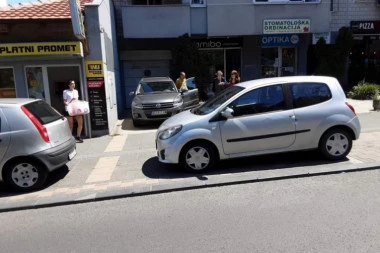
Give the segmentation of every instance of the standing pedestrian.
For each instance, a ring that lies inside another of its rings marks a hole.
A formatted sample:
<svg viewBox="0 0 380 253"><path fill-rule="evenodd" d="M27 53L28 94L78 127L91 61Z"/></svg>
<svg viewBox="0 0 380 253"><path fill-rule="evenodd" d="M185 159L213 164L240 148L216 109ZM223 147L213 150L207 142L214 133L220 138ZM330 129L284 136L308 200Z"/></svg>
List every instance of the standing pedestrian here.
<svg viewBox="0 0 380 253"><path fill-rule="evenodd" d="M67 118L71 132L73 131L73 129L74 117L78 124L77 129L77 134L76 138L77 142L82 143L83 139L81 138L81 134L83 127L83 116L81 115L70 116L68 113L67 106L74 101L79 99L79 95L78 90L75 89L75 82L74 80L70 80L68 84L69 88L64 90L63 93L63 97L65 108L64 115Z"/></svg>
<svg viewBox="0 0 380 253"><path fill-rule="evenodd" d="M240 82L241 81L240 76L238 72L239 71L233 70L232 69L231 75L229 81L228 87L230 87Z"/></svg>
<svg viewBox="0 0 380 253"><path fill-rule="evenodd" d="M217 73L217 76L214 78L213 83L212 90L216 96L219 92L225 89L226 81L224 77L223 76L223 72L219 70Z"/></svg>
<svg viewBox="0 0 380 253"><path fill-rule="evenodd" d="M176 80L175 84L178 90L188 90L186 83L186 76L185 72L180 72L180 77Z"/></svg>

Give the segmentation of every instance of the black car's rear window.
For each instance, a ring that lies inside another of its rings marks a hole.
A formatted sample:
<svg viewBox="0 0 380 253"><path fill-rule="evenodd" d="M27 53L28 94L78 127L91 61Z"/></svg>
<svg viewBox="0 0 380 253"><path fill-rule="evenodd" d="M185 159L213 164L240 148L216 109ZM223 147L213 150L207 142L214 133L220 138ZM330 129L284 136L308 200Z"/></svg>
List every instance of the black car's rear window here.
<svg viewBox="0 0 380 253"><path fill-rule="evenodd" d="M58 113L58 112L45 102L40 100L40 101L33 102L28 104L25 104L24 107L30 112L39 120L41 124L47 124L55 121L62 118L62 115Z"/></svg>

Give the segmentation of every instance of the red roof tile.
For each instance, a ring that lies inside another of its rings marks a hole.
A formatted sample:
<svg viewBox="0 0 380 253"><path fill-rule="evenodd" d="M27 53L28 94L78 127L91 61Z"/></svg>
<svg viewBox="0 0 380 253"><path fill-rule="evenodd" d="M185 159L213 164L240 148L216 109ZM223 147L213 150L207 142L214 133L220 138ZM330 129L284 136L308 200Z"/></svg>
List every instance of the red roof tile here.
<svg viewBox="0 0 380 253"><path fill-rule="evenodd" d="M0 20L31 19L70 19L71 17L69 4L69 0L39 0L36 2L25 3L21 3L18 5L9 5L5 7L0 7ZM93 0L80 0L81 4L81 9L84 10L84 4L93 2Z"/></svg>

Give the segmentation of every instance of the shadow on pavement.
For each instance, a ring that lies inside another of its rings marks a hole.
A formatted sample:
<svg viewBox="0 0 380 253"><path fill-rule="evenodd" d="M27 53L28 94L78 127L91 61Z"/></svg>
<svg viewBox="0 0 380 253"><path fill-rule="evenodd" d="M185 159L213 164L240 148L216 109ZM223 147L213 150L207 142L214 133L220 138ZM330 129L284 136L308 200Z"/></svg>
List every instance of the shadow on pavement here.
<svg viewBox="0 0 380 253"><path fill-rule="evenodd" d="M134 127L132 121L132 119L124 119L121 126L122 130L136 131L147 130L156 130L160 125L163 121L161 121L145 123L138 127Z"/></svg>
<svg viewBox="0 0 380 253"><path fill-rule="evenodd" d="M49 174L43 188L42 188L37 191L41 191L46 189L55 184L66 177L66 176L69 172L69 169L67 165L65 165L58 169L57 169ZM31 193L32 192L18 192L7 189L3 183L4 182L0 182L0 198L15 196Z"/></svg>
<svg viewBox="0 0 380 253"><path fill-rule="evenodd" d="M319 165L341 163L342 161L333 162L325 159L316 151L302 151L304 152L299 152L279 154L266 155L235 159L223 161L217 165L214 169L197 174L184 171L179 165L171 165L159 163L157 157L152 157L145 162L142 167L142 171L146 177L154 179L170 179L181 178L196 177L200 180L207 180L207 175L217 175L231 173L231 174L235 173L270 170L277 170L298 167L312 166ZM347 159L343 161L348 161Z"/></svg>

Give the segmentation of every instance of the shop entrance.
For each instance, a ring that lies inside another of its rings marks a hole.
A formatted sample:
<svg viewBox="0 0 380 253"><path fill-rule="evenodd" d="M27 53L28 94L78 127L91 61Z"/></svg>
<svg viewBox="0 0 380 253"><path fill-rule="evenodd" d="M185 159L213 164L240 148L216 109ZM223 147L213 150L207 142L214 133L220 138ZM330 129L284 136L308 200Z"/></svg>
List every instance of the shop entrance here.
<svg viewBox="0 0 380 253"><path fill-rule="evenodd" d="M82 98L81 93L80 71L79 66L26 66L25 69L29 97L32 98L43 99L58 111L61 113L64 107L63 102L63 90L67 88L68 81L73 79L76 83L76 88Z"/></svg>
<svg viewBox="0 0 380 253"><path fill-rule="evenodd" d="M224 73L224 76L227 80L232 70L237 70L241 74L241 48L229 48L227 49L205 49L200 50L200 53L202 61L206 62L209 68L210 77L210 81L212 81L217 71L220 70Z"/></svg>
<svg viewBox="0 0 380 253"><path fill-rule="evenodd" d="M293 76L297 74L296 58L297 60L297 51L295 47L274 47L270 48L261 48L261 77L268 77L291 76Z"/></svg>

